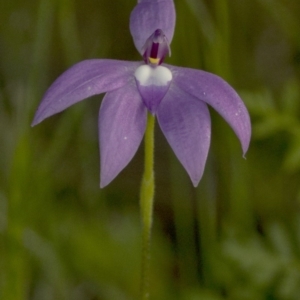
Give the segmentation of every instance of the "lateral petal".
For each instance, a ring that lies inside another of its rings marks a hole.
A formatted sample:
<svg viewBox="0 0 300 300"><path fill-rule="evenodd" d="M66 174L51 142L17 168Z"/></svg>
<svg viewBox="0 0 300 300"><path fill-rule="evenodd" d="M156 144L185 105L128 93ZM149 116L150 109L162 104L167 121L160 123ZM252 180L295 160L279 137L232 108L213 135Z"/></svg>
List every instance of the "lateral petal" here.
<svg viewBox="0 0 300 300"><path fill-rule="evenodd" d="M168 92L158 107L157 116L159 124L166 138L179 160L186 170L196 188L203 174L206 161L210 144L211 130L211 124L209 111L206 104L198 99L182 90L172 83Z"/></svg>
<svg viewBox="0 0 300 300"><path fill-rule="evenodd" d="M33 126L41 122L46 118L62 111L72 105L84 99L93 95L114 90L127 84L133 77L134 71L141 63L139 62L131 62L114 60L100 59L92 59L80 62L71 67L60 76L54 82L46 92L36 112L32 125Z"/></svg>
<svg viewBox="0 0 300 300"><path fill-rule="evenodd" d="M134 43L138 51L143 55L142 49L145 44L147 39L153 34L155 30L160 29L163 31L167 38L170 45L172 40L174 32L176 15L173 0L139 0L138 3L133 10L130 17L130 31L134 41Z"/></svg>
<svg viewBox="0 0 300 300"><path fill-rule="evenodd" d="M100 188L104 187L110 183L125 167L131 160L138 149L144 134L146 126L146 118L147 110L143 103L134 81L133 81L125 86L112 92L108 92L103 99L99 114L99 133L100 149L101 171L101 177Z"/></svg>
<svg viewBox="0 0 300 300"><path fill-rule="evenodd" d="M204 71L193 69L169 66L167 67L172 71L174 83L179 87L190 94L212 106L227 122L231 127L241 142L244 156L247 151L249 146L251 135L251 124L248 111L242 100L233 88L224 80L218 76Z"/></svg>
<svg viewBox="0 0 300 300"><path fill-rule="evenodd" d="M232 128L239 139L242 146L244 156L247 151L249 146L251 135L251 124L248 112L243 102L236 92L228 83L218 76L204 71L193 69L170 66L167 67L172 71L174 83L183 90L197 98L212 106L227 122Z"/></svg>

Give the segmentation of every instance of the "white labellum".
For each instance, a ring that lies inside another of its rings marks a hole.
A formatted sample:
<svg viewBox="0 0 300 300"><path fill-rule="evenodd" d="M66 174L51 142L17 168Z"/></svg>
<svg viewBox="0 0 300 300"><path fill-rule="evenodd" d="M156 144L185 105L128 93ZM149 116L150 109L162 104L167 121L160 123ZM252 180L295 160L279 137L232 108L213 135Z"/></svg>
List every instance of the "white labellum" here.
<svg viewBox="0 0 300 300"><path fill-rule="evenodd" d="M172 79L172 75L171 71L167 68L163 66L152 67L148 65L142 65L136 69L134 76L141 86L147 86L153 85L160 86L166 86Z"/></svg>

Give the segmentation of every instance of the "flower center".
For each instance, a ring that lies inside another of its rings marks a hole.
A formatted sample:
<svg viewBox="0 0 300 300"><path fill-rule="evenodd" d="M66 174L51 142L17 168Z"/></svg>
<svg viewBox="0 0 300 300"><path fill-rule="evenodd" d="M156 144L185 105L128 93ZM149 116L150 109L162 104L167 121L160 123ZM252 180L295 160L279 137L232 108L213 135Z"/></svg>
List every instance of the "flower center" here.
<svg viewBox="0 0 300 300"><path fill-rule="evenodd" d="M155 65L160 65L163 61L166 55L170 54L170 50L168 41L165 35L162 30L158 29L154 31L154 32L146 41L146 42L142 49L144 61L148 64Z"/></svg>
<svg viewBox="0 0 300 300"><path fill-rule="evenodd" d="M166 86L172 79L172 75L171 71L167 68L163 66L158 66L155 68L151 67L147 65L140 65L136 70L134 75L136 79L139 83L140 84L144 86L154 85L159 86Z"/></svg>
<svg viewBox="0 0 300 300"><path fill-rule="evenodd" d="M160 103L166 94L170 86L172 79L172 75L171 71L167 68L163 66L157 66L153 67L152 65L140 65L136 70L134 75L137 85L138 90L140 94L145 105L152 114L155 114Z"/></svg>

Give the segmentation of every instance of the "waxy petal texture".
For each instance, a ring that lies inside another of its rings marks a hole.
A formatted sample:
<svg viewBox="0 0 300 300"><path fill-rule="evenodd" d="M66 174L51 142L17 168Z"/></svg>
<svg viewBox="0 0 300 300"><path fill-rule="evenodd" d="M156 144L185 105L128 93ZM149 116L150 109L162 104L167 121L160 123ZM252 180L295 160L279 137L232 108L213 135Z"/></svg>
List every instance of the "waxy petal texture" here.
<svg viewBox="0 0 300 300"><path fill-rule="evenodd" d="M169 44L171 43L174 33L176 15L173 0L139 0L138 3L132 12L130 18L130 29L136 48L143 56L142 49L145 44L147 39L153 34L155 30L160 29L164 32L168 40Z"/></svg>
<svg viewBox="0 0 300 300"><path fill-rule="evenodd" d="M241 143L244 155L247 151L249 146L251 135L251 126L249 114L243 102L236 92L228 83L218 76L204 71L186 68L170 66L167 67L172 71L174 83L183 90L210 105L225 119L235 132Z"/></svg>
<svg viewBox="0 0 300 300"><path fill-rule="evenodd" d="M60 76L56 80L50 87L45 94L39 106L32 124L32 126L38 124L46 118L62 111L72 105L90 96L117 89L127 84L133 77L134 70L142 63L138 62L131 62L115 60L97 59L92 59L80 62L74 65Z"/></svg>
<svg viewBox="0 0 300 300"><path fill-rule="evenodd" d="M209 111L206 104L200 101L193 96L181 90L172 83L170 89L158 108L157 115L158 121L162 131L177 157L184 167L189 175L195 187L197 186L203 174L206 161L210 144L211 130L211 124Z"/></svg>
<svg viewBox="0 0 300 300"><path fill-rule="evenodd" d="M104 187L110 183L122 170L131 160L135 154L140 144L144 134L146 126L147 110L143 103L140 95L137 90L134 80L132 82L121 88L106 94L101 105L99 116L99 136L100 146L101 168L101 180L100 187Z"/></svg>

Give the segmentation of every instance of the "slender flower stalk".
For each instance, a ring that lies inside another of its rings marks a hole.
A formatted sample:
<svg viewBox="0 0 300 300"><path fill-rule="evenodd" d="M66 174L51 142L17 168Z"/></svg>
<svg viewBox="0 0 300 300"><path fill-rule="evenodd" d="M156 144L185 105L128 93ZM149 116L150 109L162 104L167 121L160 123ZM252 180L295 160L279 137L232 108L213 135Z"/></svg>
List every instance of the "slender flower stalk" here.
<svg viewBox="0 0 300 300"><path fill-rule="evenodd" d="M152 228L153 212L154 192L155 188L154 179L154 132L155 118L152 114L148 113L147 126L144 139L145 139L145 157L144 172L141 185L140 198L140 202L142 222L142 250L141 283L141 299L144 300L149 299L150 263L151 230Z"/></svg>

